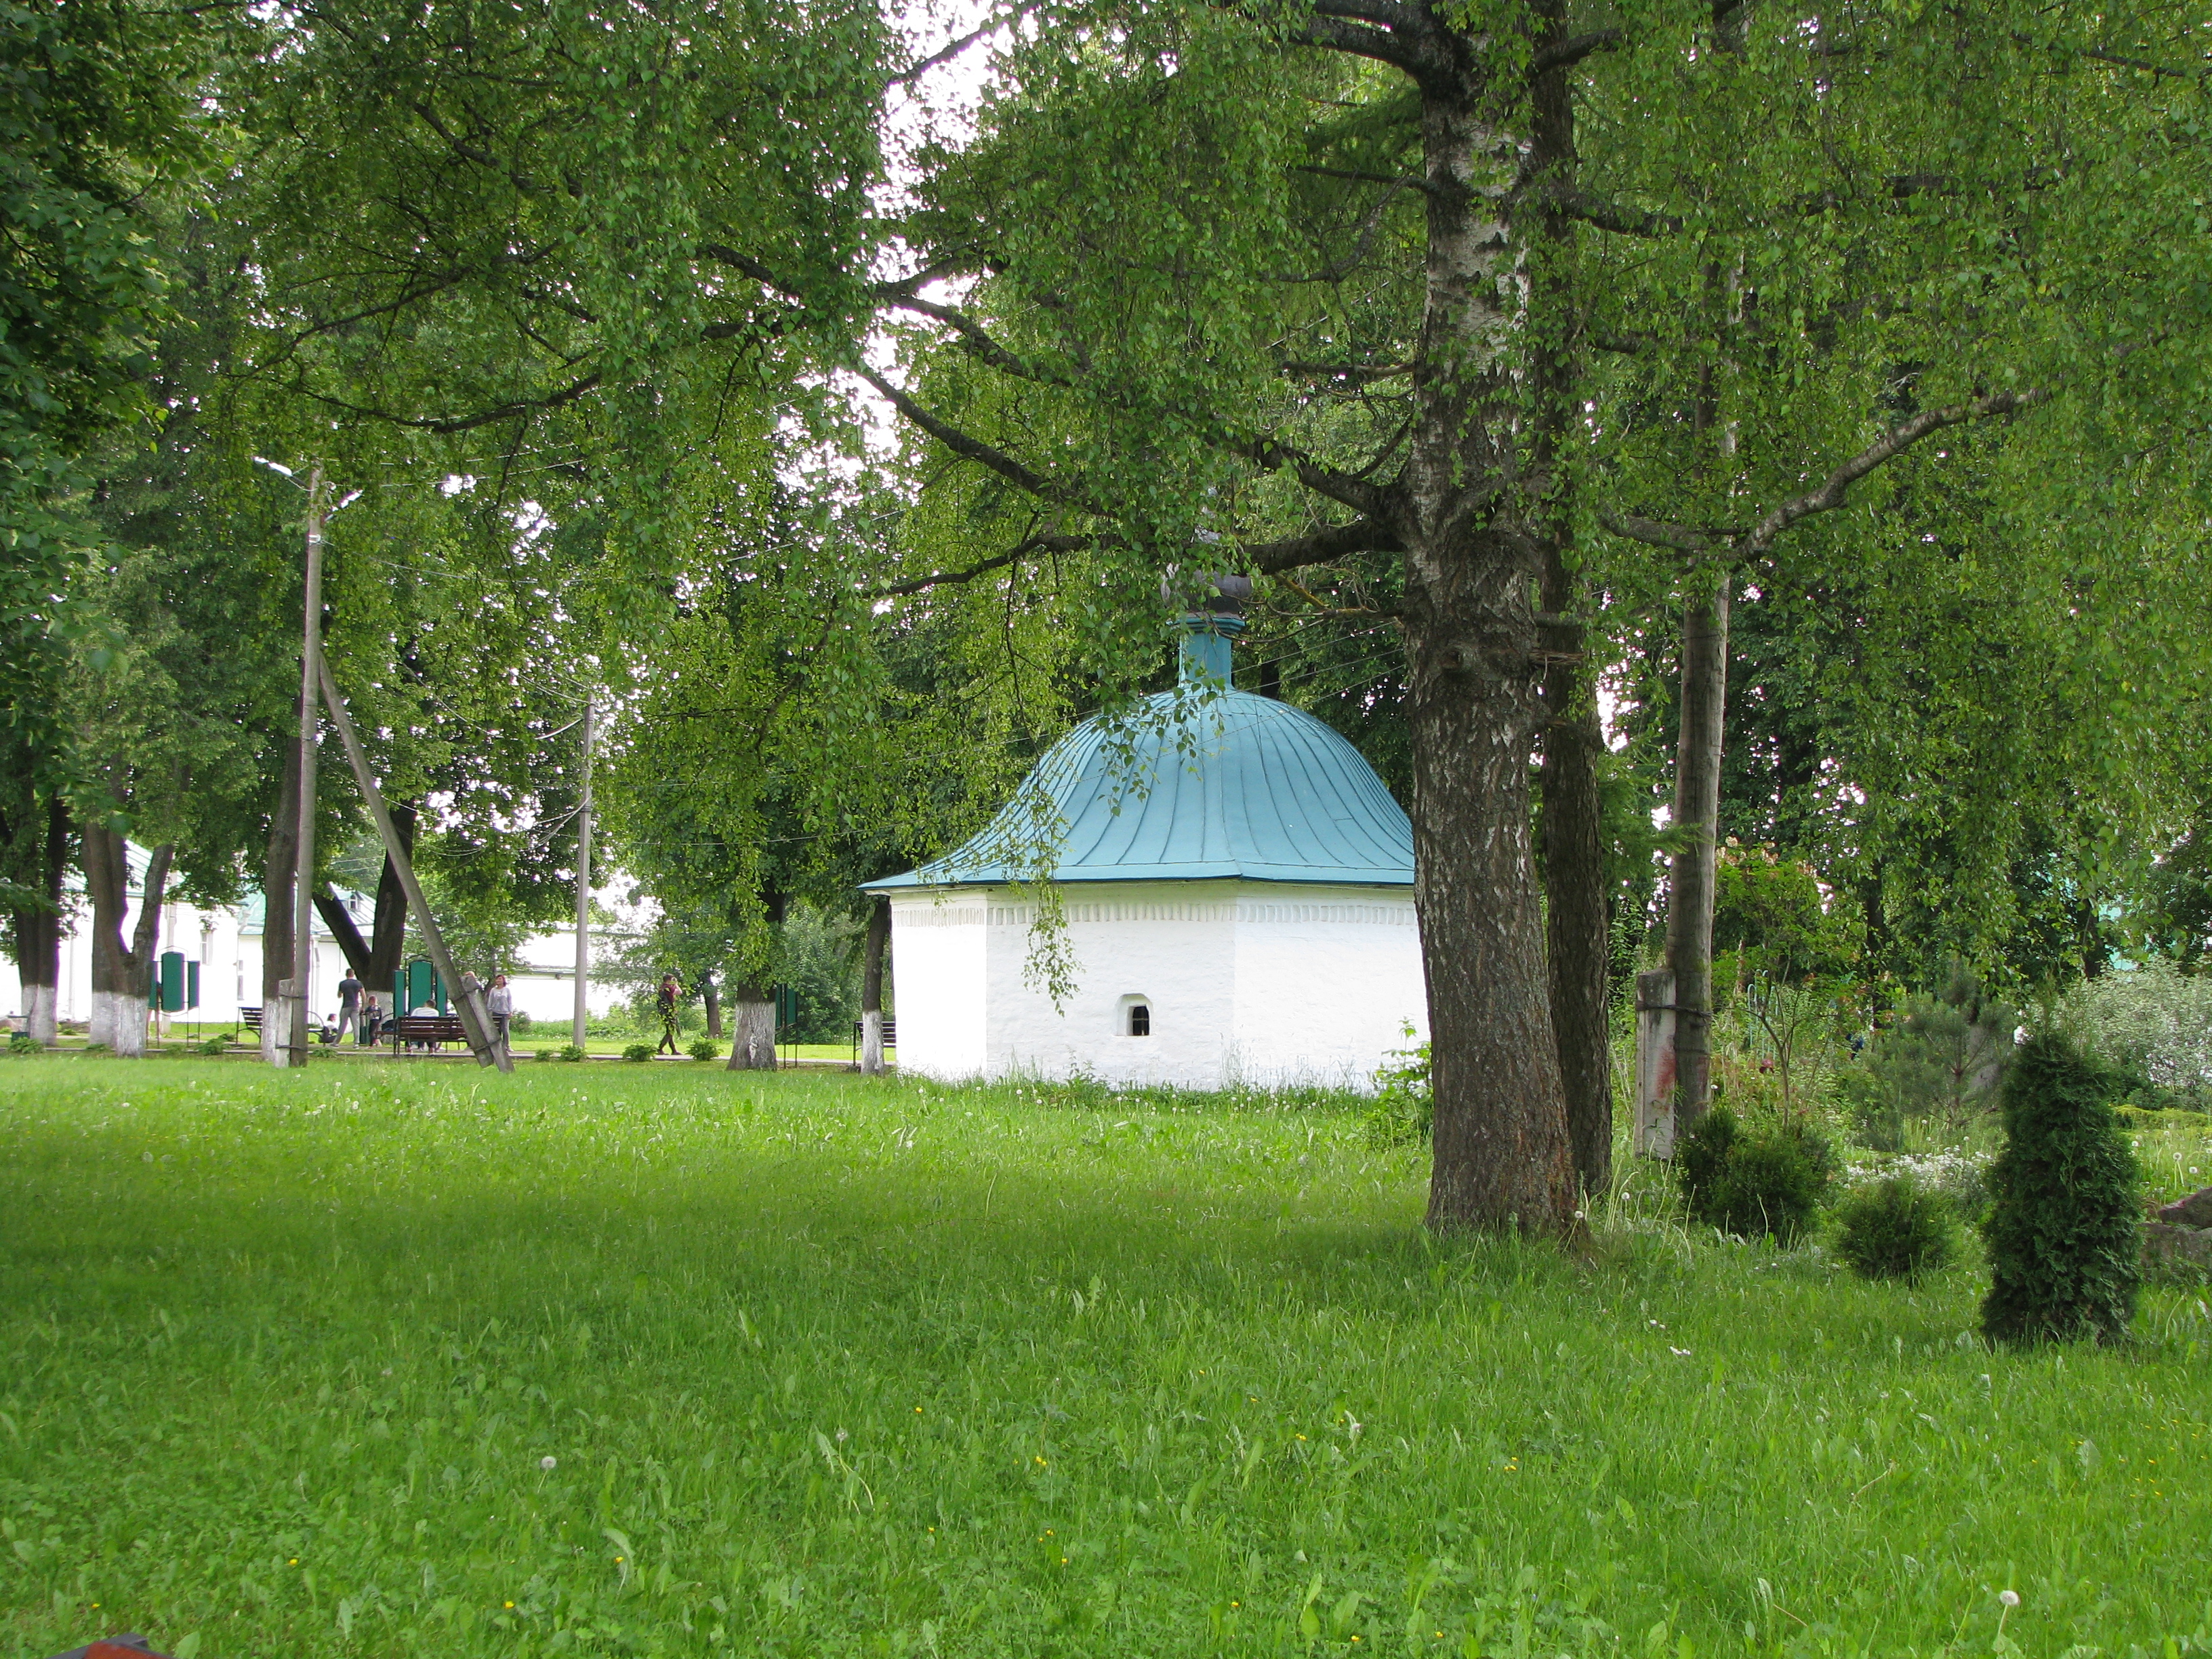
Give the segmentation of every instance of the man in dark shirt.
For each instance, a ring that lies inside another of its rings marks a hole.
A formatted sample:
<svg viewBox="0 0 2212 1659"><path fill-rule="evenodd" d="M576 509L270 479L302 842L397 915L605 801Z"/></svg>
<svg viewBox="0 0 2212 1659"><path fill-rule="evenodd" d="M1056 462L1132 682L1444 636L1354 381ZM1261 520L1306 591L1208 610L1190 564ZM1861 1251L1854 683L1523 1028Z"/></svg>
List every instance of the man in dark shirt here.
<svg viewBox="0 0 2212 1659"><path fill-rule="evenodd" d="M365 986L349 969L337 986L340 1000L339 1013L335 1031L331 1040L334 1043L342 1042L349 1028L359 1040L361 1029L361 1000Z"/></svg>

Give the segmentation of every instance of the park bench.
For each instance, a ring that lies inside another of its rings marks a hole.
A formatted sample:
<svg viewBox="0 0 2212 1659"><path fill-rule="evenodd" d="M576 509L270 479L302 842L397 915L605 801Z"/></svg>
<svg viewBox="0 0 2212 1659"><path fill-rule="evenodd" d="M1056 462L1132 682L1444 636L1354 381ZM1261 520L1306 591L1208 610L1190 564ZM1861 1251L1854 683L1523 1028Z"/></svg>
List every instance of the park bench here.
<svg viewBox="0 0 2212 1659"><path fill-rule="evenodd" d="M391 1041L397 1053L405 1047L422 1047L434 1048L447 1042L466 1042L469 1039L462 1019L456 1014L412 1013L393 1017L386 1022L380 1036Z"/></svg>

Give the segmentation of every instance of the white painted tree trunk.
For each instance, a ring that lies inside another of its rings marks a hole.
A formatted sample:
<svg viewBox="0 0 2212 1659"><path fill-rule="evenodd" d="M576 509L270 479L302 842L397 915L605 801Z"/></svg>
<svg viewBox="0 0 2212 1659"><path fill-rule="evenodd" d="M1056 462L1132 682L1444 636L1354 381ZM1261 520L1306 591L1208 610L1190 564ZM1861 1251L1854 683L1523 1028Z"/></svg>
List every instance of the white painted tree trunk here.
<svg viewBox="0 0 2212 1659"><path fill-rule="evenodd" d="M860 1054L860 1070L864 1074L880 1074L884 1069L883 1032L883 1015L879 1010L865 1012L862 1016L862 1035Z"/></svg>
<svg viewBox="0 0 2212 1659"><path fill-rule="evenodd" d="M34 983L26 987L26 1009L27 1034L42 1043L52 1045L57 1041L58 1004L58 987Z"/></svg>
<svg viewBox="0 0 2212 1659"><path fill-rule="evenodd" d="M727 1070L773 1069L777 1063L775 1048L775 1003L750 999L741 991L733 989L729 1005L732 1047Z"/></svg>
<svg viewBox="0 0 2212 1659"><path fill-rule="evenodd" d="M149 1010L145 997L125 993L95 989L93 994L92 1041L106 1044L117 1054L132 1057L143 1056L146 1049Z"/></svg>

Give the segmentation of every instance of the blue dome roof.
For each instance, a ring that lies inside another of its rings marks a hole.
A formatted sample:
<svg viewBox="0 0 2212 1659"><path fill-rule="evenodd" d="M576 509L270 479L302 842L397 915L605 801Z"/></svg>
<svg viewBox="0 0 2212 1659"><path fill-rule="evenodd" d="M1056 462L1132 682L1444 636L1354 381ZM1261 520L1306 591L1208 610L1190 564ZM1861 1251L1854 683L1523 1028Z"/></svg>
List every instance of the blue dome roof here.
<svg viewBox="0 0 2212 1659"><path fill-rule="evenodd" d="M1414 880L1410 820L1362 756L1346 739L1316 718L1279 701L1229 690L1202 696L1188 692L1150 696L1133 717L1111 728L1099 717L1082 723L1049 750L991 824L959 850L911 872L866 884L871 890L1037 879L1043 839L1059 823L1066 827L1051 878L1061 882L1220 879L1407 886Z"/></svg>

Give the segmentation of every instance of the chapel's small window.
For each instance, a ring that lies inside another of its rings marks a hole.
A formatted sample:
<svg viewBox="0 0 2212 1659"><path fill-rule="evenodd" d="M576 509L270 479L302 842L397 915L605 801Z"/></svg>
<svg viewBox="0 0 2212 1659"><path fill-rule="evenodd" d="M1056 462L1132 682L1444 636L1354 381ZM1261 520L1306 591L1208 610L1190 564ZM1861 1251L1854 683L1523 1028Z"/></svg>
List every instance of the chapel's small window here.
<svg viewBox="0 0 2212 1659"><path fill-rule="evenodd" d="M1131 1004L1128 1008L1128 1035L1133 1037L1147 1036L1150 1033L1151 1020L1148 1005L1140 1002Z"/></svg>

